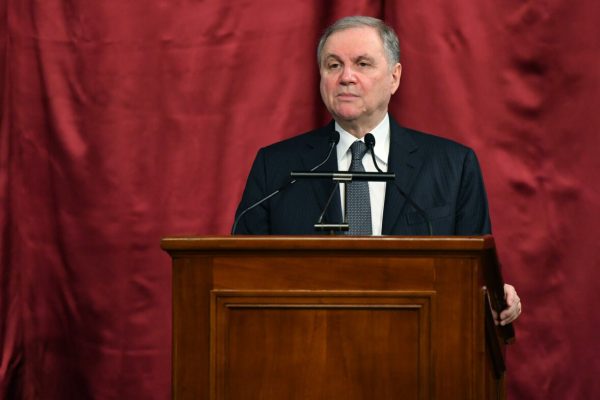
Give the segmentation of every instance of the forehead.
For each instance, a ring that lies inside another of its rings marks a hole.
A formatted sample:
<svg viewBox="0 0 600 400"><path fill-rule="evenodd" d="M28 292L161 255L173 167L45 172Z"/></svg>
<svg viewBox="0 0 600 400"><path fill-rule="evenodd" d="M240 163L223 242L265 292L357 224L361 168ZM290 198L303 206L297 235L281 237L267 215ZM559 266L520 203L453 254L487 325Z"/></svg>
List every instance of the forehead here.
<svg viewBox="0 0 600 400"><path fill-rule="evenodd" d="M368 54L373 56L384 55L383 43L376 29L366 26L362 27L351 28L336 32L329 36L323 47L323 57L332 56L351 56L355 54Z"/></svg>

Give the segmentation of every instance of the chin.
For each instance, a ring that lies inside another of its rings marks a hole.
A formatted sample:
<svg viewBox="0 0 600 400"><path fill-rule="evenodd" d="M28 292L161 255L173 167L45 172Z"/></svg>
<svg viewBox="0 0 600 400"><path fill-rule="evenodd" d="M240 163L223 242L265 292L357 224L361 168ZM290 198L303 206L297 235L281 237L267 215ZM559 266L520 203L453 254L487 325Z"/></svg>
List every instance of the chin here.
<svg viewBox="0 0 600 400"><path fill-rule="evenodd" d="M333 114L340 118L344 120L351 121L356 119L360 117L361 116L361 112L357 110L337 109Z"/></svg>

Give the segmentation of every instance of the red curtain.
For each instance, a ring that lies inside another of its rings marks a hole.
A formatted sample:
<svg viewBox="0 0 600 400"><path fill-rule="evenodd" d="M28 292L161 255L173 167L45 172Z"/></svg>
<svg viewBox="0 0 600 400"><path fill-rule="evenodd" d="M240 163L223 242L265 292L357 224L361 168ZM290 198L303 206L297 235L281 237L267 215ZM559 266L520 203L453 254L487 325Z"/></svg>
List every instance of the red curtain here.
<svg viewBox="0 0 600 400"><path fill-rule="evenodd" d="M315 47L322 28L343 15L364 14L383 18L398 30L403 51L403 78L390 112L405 125L455 139L474 147L482 164L490 199L494 232L503 261L505 278L516 285L524 303L524 314L517 324L518 342L509 349L509 393L516 399L576 399L600 397L598 327L600 251L595 239L599 224L600 120L600 4L595 0L504 1L500 2L387 1L179 1L111 2L0 0L0 206L0 397L32 399L165 399L170 397L170 259L159 248L159 237L172 234L227 234L255 151L261 146L320 125L328 119L319 97Z"/></svg>

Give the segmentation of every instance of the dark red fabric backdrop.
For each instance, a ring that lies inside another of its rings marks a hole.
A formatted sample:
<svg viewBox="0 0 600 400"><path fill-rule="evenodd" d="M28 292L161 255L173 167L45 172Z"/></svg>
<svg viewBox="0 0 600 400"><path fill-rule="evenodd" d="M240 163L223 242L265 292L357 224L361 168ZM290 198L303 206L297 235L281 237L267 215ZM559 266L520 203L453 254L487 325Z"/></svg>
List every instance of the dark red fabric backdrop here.
<svg viewBox="0 0 600 400"><path fill-rule="evenodd" d="M365 14L384 18L397 29L403 50L402 86L392 103L392 113L405 125L462 141L478 151L489 193L494 231L503 261L505 278L516 285L524 302L524 314L516 325L519 340L509 351L509 392L514 399L600 399L598 321L600 251L598 246L600 149L600 3L596 0L500 1L295 1L125 1L111 2L0 0L0 228L0 397L32 399L167 399L170 394L170 260L159 248L159 237L171 234L227 234L252 160L259 147L317 126L328 119L319 97L315 49L317 37L325 26L342 15Z"/></svg>

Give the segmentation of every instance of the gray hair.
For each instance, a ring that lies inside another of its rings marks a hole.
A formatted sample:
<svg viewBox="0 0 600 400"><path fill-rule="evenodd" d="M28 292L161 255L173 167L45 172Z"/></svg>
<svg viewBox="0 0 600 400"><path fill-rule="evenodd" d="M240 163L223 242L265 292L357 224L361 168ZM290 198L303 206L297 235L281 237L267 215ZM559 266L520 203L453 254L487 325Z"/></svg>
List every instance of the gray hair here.
<svg viewBox="0 0 600 400"><path fill-rule="evenodd" d="M349 16L338 20L326 29L320 39L317 49L317 63L321 66L321 57L323 48L326 42L331 35L337 32L353 28L365 27L371 27L375 29L381 38L388 63L391 69L395 64L400 62L400 50L398 37L392 28L379 19L366 16Z"/></svg>

